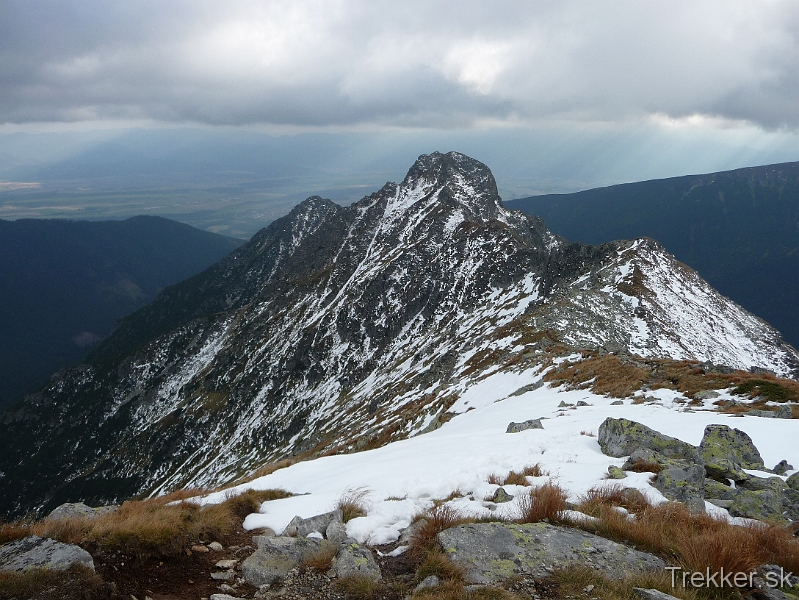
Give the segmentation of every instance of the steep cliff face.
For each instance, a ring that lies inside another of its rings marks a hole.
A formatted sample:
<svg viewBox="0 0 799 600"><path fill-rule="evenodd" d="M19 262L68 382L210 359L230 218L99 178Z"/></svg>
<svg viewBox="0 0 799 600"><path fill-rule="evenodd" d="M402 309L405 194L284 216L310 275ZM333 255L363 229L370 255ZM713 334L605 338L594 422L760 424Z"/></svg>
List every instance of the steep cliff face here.
<svg viewBox="0 0 799 600"><path fill-rule="evenodd" d="M153 303L129 317L85 365L60 374L21 407L2 416L0 468L5 493L0 510L9 513L77 498L98 502L185 485L214 485L251 470L267 459L309 452L344 452L412 435L426 428L477 380L499 369L522 371L540 364L552 343L653 356L707 360L740 368L763 367L784 375L797 374L799 356L766 324L715 292L694 272L674 260L654 241L645 239L594 246L568 244L551 234L540 219L503 209L488 167L462 154L433 154L420 157L401 184L392 184L346 208L314 196L256 235L248 244L202 274L165 290Z"/></svg>

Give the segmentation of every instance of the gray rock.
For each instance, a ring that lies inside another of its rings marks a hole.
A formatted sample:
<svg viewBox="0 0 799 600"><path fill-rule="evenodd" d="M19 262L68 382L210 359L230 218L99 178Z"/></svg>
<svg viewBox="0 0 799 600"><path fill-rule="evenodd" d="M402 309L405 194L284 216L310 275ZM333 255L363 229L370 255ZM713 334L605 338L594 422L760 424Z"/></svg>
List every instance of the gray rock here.
<svg viewBox="0 0 799 600"><path fill-rule="evenodd" d="M235 578L235 573L232 571L223 571L221 572L215 572L210 574L211 578L216 581L229 581Z"/></svg>
<svg viewBox="0 0 799 600"><path fill-rule="evenodd" d="M566 402L562 400L558 405L558 408L565 408L575 406L572 404L566 403Z"/></svg>
<svg viewBox="0 0 799 600"><path fill-rule="evenodd" d="M368 548L361 546L353 541L342 545L339 549L338 553L333 562L332 568L337 577L358 576L364 577L377 581L381 579L381 572L371 552Z"/></svg>
<svg viewBox="0 0 799 600"><path fill-rule="evenodd" d="M234 559L225 559L215 562L215 566L220 569L233 569L238 562L238 560Z"/></svg>
<svg viewBox="0 0 799 600"><path fill-rule="evenodd" d="M667 594L655 589L633 588L633 592L642 600L678 600L677 598L671 595Z"/></svg>
<svg viewBox="0 0 799 600"><path fill-rule="evenodd" d="M325 530L325 537L331 542L337 545L341 545L347 538L346 525L340 520L332 520Z"/></svg>
<svg viewBox="0 0 799 600"><path fill-rule="evenodd" d="M728 500L732 500L740 490L740 488L734 488L730 486L708 478L706 478L703 485L704 497L708 499Z"/></svg>
<svg viewBox="0 0 799 600"><path fill-rule="evenodd" d="M297 534L297 527L300 522L304 519L298 515L292 519L281 534L281 536L288 536L295 537Z"/></svg>
<svg viewBox="0 0 799 600"><path fill-rule="evenodd" d="M422 590L427 589L438 587L440 585L440 581L438 577L434 575L430 575L420 582L415 588L413 593L417 593Z"/></svg>
<svg viewBox="0 0 799 600"><path fill-rule="evenodd" d="M93 570L94 566L93 558L89 553L78 546L59 542L49 538L43 538L36 536L31 536L0 546L0 571L16 571L20 572L33 568L43 568L57 570L65 570L75 564L81 564Z"/></svg>
<svg viewBox="0 0 799 600"><path fill-rule="evenodd" d="M659 472L653 486L669 499L682 502L689 506L691 512L698 513L704 512L703 488L705 480L703 467L699 465L693 465L686 469L675 467L668 468Z"/></svg>
<svg viewBox="0 0 799 600"><path fill-rule="evenodd" d="M285 577L291 569L298 566L305 558L318 551L320 547L320 542L312 538L274 537L259 537L258 549L242 563L242 575L247 582L255 586L270 584Z"/></svg>
<svg viewBox="0 0 799 600"><path fill-rule="evenodd" d="M706 498L705 501L710 503L720 508L729 509L732 505L733 501L730 499L725 500L719 499L710 499Z"/></svg>
<svg viewBox="0 0 799 600"><path fill-rule="evenodd" d="M778 522L785 521L782 511L783 510L781 498L779 494L773 490L763 490L759 491L741 490L733 499L728 512L733 516L746 517L761 520L766 520Z"/></svg>
<svg viewBox="0 0 799 600"><path fill-rule="evenodd" d="M619 579L630 573L645 571L662 571L666 565L661 559L592 534L573 529L541 523L527 524L495 523L474 523L458 526L441 532L438 536L440 546L451 559L465 567L467 582L477 584L492 584L516 575L536 577L548 577L554 568L578 565L591 567Z"/></svg>
<svg viewBox="0 0 799 600"><path fill-rule="evenodd" d="M590 406L590 404L582 400L581 400L576 403L577 408L578 407L583 407Z"/></svg>
<svg viewBox="0 0 799 600"><path fill-rule="evenodd" d="M611 401L610 405L615 406L619 405L623 405L625 403L621 400L616 400L612 402Z"/></svg>
<svg viewBox="0 0 799 600"><path fill-rule="evenodd" d="M694 399L699 400L704 400L715 399L719 397L719 393L712 390L700 390L693 395Z"/></svg>
<svg viewBox="0 0 799 600"><path fill-rule="evenodd" d="M294 534L299 537L306 537L311 533L315 531L321 534L324 534L329 524L335 520L342 521L342 515L340 510L336 510L318 515L305 519L301 519L295 523L296 529Z"/></svg>
<svg viewBox="0 0 799 600"><path fill-rule="evenodd" d="M665 457L685 459L695 462L699 461L698 451L695 447L680 440L662 434L642 424L623 418L617 419L608 417L599 427L597 440L603 452L609 456L618 457L630 456L637 449L646 448L657 452Z"/></svg>
<svg viewBox="0 0 799 600"><path fill-rule="evenodd" d="M544 429L541 423L541 418L537 419L532 419L519 423L512 422L507 425L506 433L517 433L525 430L534 429Z"/></svg>
<svg viewBox="0 0 799 600"><path fill-rule="evenodd" d="M748 416L754 416L764 418L769 418L792 419L792 408L788 405L779 406L776 411L762 410L755 410L757 409L750 410L745 413Z"/></svg>
<svg viewBox="0 0 799 600"><path fill-rule="evenodd" d="M210 595L210 600L244 600L241 598L235 597L230 595L226 593L216 593Z"/></svg>
<svg viewBox="0 0 799 600"><path fill-rule="evenodd" d="M782 475L788 471L790 471L794 469L793 465L789 464L786 460L782 460L771 470L778 475Z"/></svg>
<svg viewBox="0 0 799 600"><path fill-rule="evenodd" d="M518 389L509 395L512 397L519 396L531 391L534 391L540 388L544 385L543 379L534 383L526 385Z"/></svg>
<svg viewBox="0 0 799 600"><path fill-rule="evenodd" d="M220 552L224 550L223 546L218 542L214 541L208 544L208 548L216 552Z"/></svg>
<svg viewBox="0 0 799 600"><path fill-rule="evenodd" d="M492 497L492 501L496 503L502 503L511 501L514 497L506 492L506 491L503 487L499 487L495 492Z"/></svg>
<svg viewBox="0 0 799 600"><path fill-rule="evenodd" d="M798 472L791 475L786 481L788 487L795 490L799 490L799 472Z"/></svg>
<svg viewBox="0 0 799 600"><path fill-rule="evenodd" d="M91 519L101 515L116 511L119 507L114 505L94 508L87 505L81 502L76 503L66 503L59 506L54 509L45 517L48 519L81 518Z"/></svg>
<svg viewBox="0 0 799 600"><path fill-rule="evenodd" d="M749 477L741 469L766 469L763 460L750 437L743 431L718 424L713 424L706 426L699 450L708 477L716 479L732 479L736 481L743 481Z"/></svg>
<svg viewBox="0 0 799 600"><path fill-rule="evenodd" d="M787 488L782 491L782 503L783 515L788 519L792 521L799 521L799 490L795 490L790 488Z"/></svg>
<svg viewBox="0 0 799 600"><path fill-rule="evenodd" d="M779 477L773 477L763 478L749 475L747 479L739 483L739 488L741 488L753 491L772 490L779 494L787 487L786 483Z"/></svg>
<svg viewBox="0 0 799 600"><path fill-rule="evenodd" d="M626 473L620 468L614 465L610 465L608 468L608 472L609 478L614 479L623 479L627 477Z"/></svg>

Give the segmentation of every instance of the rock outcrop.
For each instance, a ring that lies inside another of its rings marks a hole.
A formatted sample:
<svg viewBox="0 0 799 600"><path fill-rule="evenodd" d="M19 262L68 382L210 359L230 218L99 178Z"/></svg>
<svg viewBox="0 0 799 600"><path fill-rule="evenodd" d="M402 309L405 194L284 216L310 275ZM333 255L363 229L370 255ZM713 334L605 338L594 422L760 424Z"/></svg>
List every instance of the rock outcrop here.
<svg viewBox="0 0 799 600"><path fill-rule="evenodd" d="M89 553L78 546L71 544L65 544L52 539L35 536L30 536L25 538L0 546L0 570L23 572L30 569L38 568L58 570L65 570L76 564L79 564L94 570L94 562L92 557Z"/></svg>

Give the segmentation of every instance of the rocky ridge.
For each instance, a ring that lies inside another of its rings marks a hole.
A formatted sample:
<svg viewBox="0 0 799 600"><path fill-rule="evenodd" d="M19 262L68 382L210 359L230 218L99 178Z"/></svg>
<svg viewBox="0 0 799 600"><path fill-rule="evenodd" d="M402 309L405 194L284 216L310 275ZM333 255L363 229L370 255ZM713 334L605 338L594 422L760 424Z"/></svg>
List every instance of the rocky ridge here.
<svg viewBox="0 0 799 600"><path fill-rule="evenodd" d="M313 196L208 271L164 291L155 302L124 320L88 363L60 374L18 408L1 415L0 485L15 492L4 497L0 510L11 515L33 506L47 508L71 499L104 504L139 493L157 493L180 486L213 486L256 469L266 460L295 455L308 456L370 448L433 428L462 393L488 373L540 365L552 346L707 361L744 369L763 368L784 376L799 374L799 356L771 327L721 296L652 240L619 241L596 247L569 243L551 234L541 220L504 209L488 167L462 154L421 155L401 184L391 184L347 208Z"/></svg>

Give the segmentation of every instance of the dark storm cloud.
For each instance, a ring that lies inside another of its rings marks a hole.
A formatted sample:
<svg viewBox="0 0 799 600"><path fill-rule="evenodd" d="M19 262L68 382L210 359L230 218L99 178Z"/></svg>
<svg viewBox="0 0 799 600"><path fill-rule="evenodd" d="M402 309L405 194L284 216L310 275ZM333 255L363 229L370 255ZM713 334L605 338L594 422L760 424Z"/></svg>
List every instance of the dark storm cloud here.
<svg viewBox="0 0 799 600"><path fill-rule="evenodd" d="M649 2L631 0L609 3L561 2L391 2L318 1L232 2L37 2L0 0L0 122L130 120L237 125L352 126L468 127L478 124L517 123L551 120L612 122L657 119L707 118L743 120L768 128L799 125L799 43L799 5L788 2Z"/></svg>

